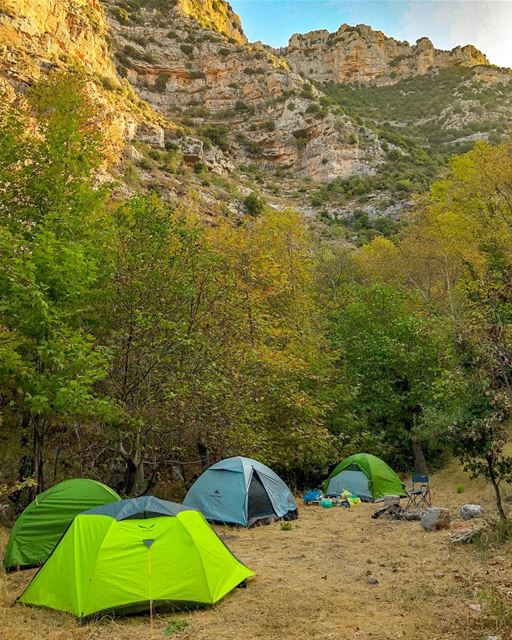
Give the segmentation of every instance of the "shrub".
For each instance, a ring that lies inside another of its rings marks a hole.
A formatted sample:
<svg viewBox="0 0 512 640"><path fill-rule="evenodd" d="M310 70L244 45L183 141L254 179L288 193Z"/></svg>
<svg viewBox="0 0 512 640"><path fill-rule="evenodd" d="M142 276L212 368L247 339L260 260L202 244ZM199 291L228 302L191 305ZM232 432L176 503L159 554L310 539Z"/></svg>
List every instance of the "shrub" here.
<svg viewBox="0 0 512 640"><path fill-rule="evenodd" d="M194 49L195 48L191 45L187 44L182 44L181 43L180 48L186 55L191 55Z"/></svg>
<svg viewBox="0 0 512 640"><path fill-rule="evenodd" d="M465 488L464 484L462 483L458 483L456 486L456 492L457 494L461 494L464 492Z"/></svg>
<svg viewBox="0 0 512 640"><path fill-rule="evenodd" d="M155 82L154 85L155 90L159 92L165 92L167 85L168 77L162 74L157 77Z"/></svg>
<svg viewBox="0 0 512 640"><path fill-rule="evenodd" d="M264 211L265 205L264 201L255 193L252 193L246 197L243 202L245 211L248 215L255 217L259 215Z"/></svg>
<svg viewBox="0 0 512 640"><path fill-rule="evenodd" d="M228 128L224 126L212 125L206 125L200 132L213 143L224 151L228 150L229 144L227 137L228 132Z"/></svg>
<svg viewBox="0 0 512 640"><path fill-rule="evenodd" d="M203 162L199 161L194 164L193 169L193 170L196 174L200 174L206 171L207 169L207 165Z"/></svg>
<svg viewBox="0 0 512 640"><path fill-rule="evenodd" d="M276 125L274 120L267 120L259 125L259 128L263 130L268 131L270 132L275 130Z"/></svg>
<svg viewBox="0 0 512 640"><path fill-rule="evenodd" d="M142 55L140 51L131 45L125 45L122 50L125 55L132 58L139 59L143 56Z"/></svg>
<svg viewBox="0 0 512 640"><path fill-rule="evenodd" d="M126 25L130 23L130 16L128 12L125 8L119 7L117 7L113 9L113 14L115 17L121 24Z"/></svg>
<svg viewBox="0 0 512 640"><path fill-rule="evenodd" d="M199 70L192 70L188 72L191 79L204 79L206 78L206 74L203 71Z"/></svg>
<svg viewBox="0 0 512 640"><path fill-rule="evenodd" d="M243 113L250 112L251 110L251 106L250 108L247 104L240 100L238 100L235 104L235 105L234 109L236 113Z"/></svg>
<svg viewBox="0 0 512 640"><path fill-rule="evenodd" d="M107 76L103 76L101 79L102 86L107 90L110 91L115 91L119 89L119 84L116 80L112 78Z"/></svg>
<svg viewBox="0 0 512 640"><path fill-rule="evenodd" d="M142 56L142 59L147 62L151 64L154 64L156 61L153 55L149 52L145 52Z"/></svg>

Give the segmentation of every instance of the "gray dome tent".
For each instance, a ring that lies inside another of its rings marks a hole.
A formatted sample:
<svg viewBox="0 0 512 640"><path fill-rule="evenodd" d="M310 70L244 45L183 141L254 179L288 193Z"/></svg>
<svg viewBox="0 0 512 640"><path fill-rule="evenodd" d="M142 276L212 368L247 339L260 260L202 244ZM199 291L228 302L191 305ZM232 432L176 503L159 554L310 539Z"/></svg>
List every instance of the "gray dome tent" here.
<svg viewBox="0 0 512 640"><path fill-rule="evenodd" d="M206 519L212 522L235 524L248 527L259 521L267 521L278 518L293 519L298 517L297 505L289 489L282 479L269 468L261 463L245 457L234 457L220 461L205 471L196 481L186 495L183 504L202 512Z"/></svg>

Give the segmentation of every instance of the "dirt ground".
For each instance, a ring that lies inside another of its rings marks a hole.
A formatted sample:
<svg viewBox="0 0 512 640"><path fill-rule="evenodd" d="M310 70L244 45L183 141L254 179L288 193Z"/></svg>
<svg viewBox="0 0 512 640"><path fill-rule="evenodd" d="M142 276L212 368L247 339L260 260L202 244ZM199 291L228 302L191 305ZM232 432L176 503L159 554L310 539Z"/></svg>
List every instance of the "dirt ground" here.
<svg viewBox="0 0 512 640"><path fill-rule="evenodd" d="M5 640L151 640L168 637L184 640L286 639L291 640L486 640L491 636L512 640L512 545L486 549L471 547L455 548L448 544L449 532L426 533L417 522L398 522L371 519L375 505L361 505L350 510L301 507L299 520L293 523L291 530L283 530L280 523L248 530L218 527L217 531L237 556L258 573L245 589L236 589L218 605L209 609L156 616L152 629L147 615L103 620L82 628L68 615L11 604L30 577L30 571L0 577L0 639ZM455 466L433 477L433 492L435 505L449 507L455 519L460 504L477 501L492 510L491 493L482 483L471 483ZM466 488L463 494L456 494L455 485L463 480ZM379 584L368 584L369 574L377 579ZM454 519L453 529L463 525Z"/></svg>

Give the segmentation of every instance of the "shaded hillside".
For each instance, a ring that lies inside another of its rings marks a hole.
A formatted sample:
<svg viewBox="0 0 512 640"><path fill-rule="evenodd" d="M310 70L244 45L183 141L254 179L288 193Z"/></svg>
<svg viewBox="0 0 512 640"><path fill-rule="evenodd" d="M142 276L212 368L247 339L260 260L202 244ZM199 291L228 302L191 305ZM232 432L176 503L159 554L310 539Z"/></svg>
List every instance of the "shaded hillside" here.
<svg viewBox="0 0 512 640"><path fill-rule="evenodd" d="M378 137L386 154L386 160L377 166L375 175L367 177L355 176L347 180L337 180L326 185L312 195L312 203L319 208L342 207L348 201L367 209L390 208L410 199L411 194L426 190L433 180L444 172L451 157L469 150L477 140L486 140L492 143L499 142L509 134L512 117L512 74L507 70L478 67L474 69L456 67L425 75L407 78L393 85L383 86L359 86L331 83L320 85L333 103L341 108L357 122L372 130Z"/></svg>

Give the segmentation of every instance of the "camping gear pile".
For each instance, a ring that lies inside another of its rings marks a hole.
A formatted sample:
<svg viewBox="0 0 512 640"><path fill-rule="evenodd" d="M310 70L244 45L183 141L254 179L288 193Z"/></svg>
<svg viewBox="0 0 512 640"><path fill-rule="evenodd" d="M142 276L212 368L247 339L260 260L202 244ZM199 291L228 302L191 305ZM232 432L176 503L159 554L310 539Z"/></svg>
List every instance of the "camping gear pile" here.
<svg viewBox="0 0 512 640"><path fill-rule="evenodd" d="M364 453L359 453L347 457L337 465L323 484L323 491L316 489L309 490L303 495L304 505L317 504L325 508L336 506L348 508L355 506L363 502L377 502L390 497L396 497L398 500L403 497L409 497L398 476L384 461L373 455Z"/></svg>
<svg viewBox="0 0 512 640"><path fill-rule="evenodd" d="M236 587L242 585L255 573L236 559L207 522L247 527L298 518L297 504L290 490L280 477L268 467L254 460L237 456L216 463L199 476L188 492L182 505L149 496L122 500L113 489L93 480L77 479L64 481L42 493L24 510L13 527L5 553L4 568L9 570L41 566L18 600L22 603L41 606L70 613L82 620L105 613L126 612L148 609L152 618L154 606L198 606L215 604ZM420 493L409 497L395 472L384 462L373 455L362 453L350 456L338 464L323 485L323 491L313 489L304 494L304 505L316 504L325 508L354 506L364 501L378 501L391 496L419 501L425 494L424 483Z"/></svg>

